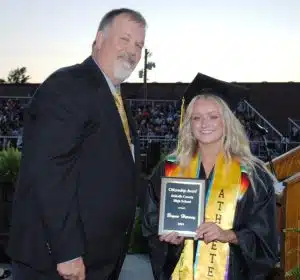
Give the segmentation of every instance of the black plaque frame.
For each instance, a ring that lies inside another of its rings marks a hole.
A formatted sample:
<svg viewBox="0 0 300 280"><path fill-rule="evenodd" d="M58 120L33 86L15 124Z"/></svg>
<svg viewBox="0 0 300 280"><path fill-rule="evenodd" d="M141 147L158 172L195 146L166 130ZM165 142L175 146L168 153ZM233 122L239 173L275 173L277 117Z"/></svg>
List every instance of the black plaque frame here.
<svg viewBox="0 0 300 280"><path fill-rule="evenodd" d="M160 204L159 223L158 234L161 235L176 231L180 236L189 237L193 237L196 235L195 230L204 220L205 196L205 180L184 178L162 177L161 180L161 191ZM197 200L192 203L187 202L192 200L185 197L190 197L193 196ZM176 219L178 220L177 225L170 228L170 224L176 223ZM195 219L189 218L182 218L181 214L186 216L184 217L195 217ZM186 215L185 213L190 214L189 210L192 210L193 215ZM173 213L165 213L172 208ZM197 189L197 193L191 193L191 191L195 191ZM171 190L175 193L170 194ZM188 224L186 226L185 220ZM179 216L179 218L175 217Z"/></svg>

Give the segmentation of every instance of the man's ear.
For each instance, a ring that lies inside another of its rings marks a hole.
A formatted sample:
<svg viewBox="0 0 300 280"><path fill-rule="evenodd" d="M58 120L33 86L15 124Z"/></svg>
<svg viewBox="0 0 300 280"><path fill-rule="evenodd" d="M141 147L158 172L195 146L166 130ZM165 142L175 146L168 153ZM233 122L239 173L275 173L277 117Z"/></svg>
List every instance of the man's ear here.
<svg viewBox="0 0 300 280"><path fill-rule="evenodd" d="M103 31L98 31L96 35L95 43L95 47L98 51L100 49L102 45L105 38L104 37L105 35Z"/></svg>

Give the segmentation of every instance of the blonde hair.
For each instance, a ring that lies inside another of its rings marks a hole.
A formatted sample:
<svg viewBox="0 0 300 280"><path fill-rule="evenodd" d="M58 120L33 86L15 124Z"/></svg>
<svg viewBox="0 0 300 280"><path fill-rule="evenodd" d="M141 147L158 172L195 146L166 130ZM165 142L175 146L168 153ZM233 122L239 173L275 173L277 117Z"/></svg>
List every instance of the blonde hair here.
<svg viewBox="0 0 300 280"><path fill-rule="evenodd" d="M197 141L193 135L191 126L193 109L196 101L201 99L204 100L212 100L216 102L220 109L220 113L224 124L223 147L226 162L230 162L233 158L239 160L241 164L247 171L251 185L255 188L253 181L253 179L256 173L256 167L262 169L269 174L271 178L275 181L275 179L269 171L265 167L264 163L253 155L250 149L250 144L245 129L230 109L228 105L219 97L208 93L195 96L191 101L188 106L184 116L182 125L179 131L177 148L172 154L178 160L179 164L183 169L187 167L194 154L197 152L198 148Z"/></svg>

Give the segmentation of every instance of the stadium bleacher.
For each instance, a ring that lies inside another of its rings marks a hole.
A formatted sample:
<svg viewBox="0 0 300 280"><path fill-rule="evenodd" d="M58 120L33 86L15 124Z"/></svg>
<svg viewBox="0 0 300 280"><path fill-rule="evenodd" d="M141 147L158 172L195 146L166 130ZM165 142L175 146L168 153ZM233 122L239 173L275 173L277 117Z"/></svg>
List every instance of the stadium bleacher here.
<svg viewBox="0 0 300 280"><path fill-rule="evenodd" d="M300 100L300 83L240 83L252 89L251 99L240 103L235 112L237 116L243 124L251 141L251 148L254 154L266 161L266 151L264 143L260 135L253 127L252 122L258 123L268 130L267 138L272 157L275 157L291 149L300 144L300 112L299 108ZM138 133L140 137L142 155L147 156L148 143L159 142L161 153L168 153L176 146L181 104L180 97L188 84L180 83L168 84L148 83L148 95L150 99L145 100L141 98L143 95L143 84L125 83L122 86L122 92L128 101L134 117ZM22 124L24 107L40 84L24 84L20 85L12 84L0 84L0 144L1 148L12 145L22 149L22 135L23 129ZM282 106L285 102L288 106Z"/></svg>

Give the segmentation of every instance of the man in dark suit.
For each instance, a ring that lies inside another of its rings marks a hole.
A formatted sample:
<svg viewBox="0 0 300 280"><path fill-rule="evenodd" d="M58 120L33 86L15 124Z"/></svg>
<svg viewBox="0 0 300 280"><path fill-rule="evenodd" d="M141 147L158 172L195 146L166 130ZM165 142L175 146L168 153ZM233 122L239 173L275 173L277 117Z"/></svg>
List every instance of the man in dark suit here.
<svg viewBox="0 0 300 280"><path fill-rule="evenodd" d="M137 189L139 180L139 146L133 120L128 108L117 95L119 84L129 77L139 61L144 44L146 22L142 15L130 9L117 9L105 15L101 22L94 42L92 55L82 63L61 69L55 72L40 86L32 99L25 122L23 154L18 185L16 189L8 253L13 262L14 280L70 279L83 280L117 279L125 257L135 214Z"/></svg>

